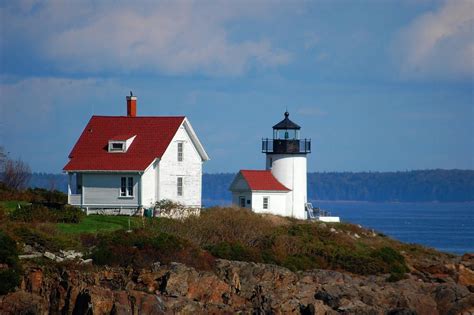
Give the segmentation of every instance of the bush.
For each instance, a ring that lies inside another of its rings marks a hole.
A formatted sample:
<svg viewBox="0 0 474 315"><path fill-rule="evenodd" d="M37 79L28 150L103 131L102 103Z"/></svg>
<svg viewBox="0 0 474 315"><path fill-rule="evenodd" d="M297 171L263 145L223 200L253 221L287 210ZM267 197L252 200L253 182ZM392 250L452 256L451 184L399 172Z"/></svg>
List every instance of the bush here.
<svg viewBox="0 0 474 315"><path fill-rule="evenodd" d="M401 280L405 278L405 273L409 271L409 270L406 264L405 259L400 253L392 248L388 247L383 247L373 252L374 256L382 260L386 265L384 272L390 273L390 277L386 280L390 282L395 282Z"/></svg>
<svg viewBox="0 0 474 315"><path fill-rule="evenodd" d="M370 255L370 252L360 252L345 248L340 250L335 256L334 258L328 258L333 268L337 268L345 270L353 273L365 275L375 274L379 273L384 272L384 264L375 258Z"/></svg>
<svg viewBox="0 0 474 315"><path fill-rule="evenodd" d="M210 269L213 262L213 257L191 243L176 236L165 233L153 233L148 230L136 230L130 233L126 233L119 231L104 235L99 236L100 242L90 255L96 264L101 265L120 266L124 267L131 266L141 268L149 266L154 262L158 261L165 264L173 261L180 262L199 269Z"/></svg>
<svg viewBox="0 0 474 315"><path fill-rule="evenodd" d="M170 200L164 199L155 203L154 210L159 216L167 218L180 219L184 219L191 216L199 215L199 209L188 208L181 204Z"/></svg>
<svg viewBox="0 0 474 315"><path fill-rule="evenodd" d="M282 263L283 266L293 271L303 270L314 269L318 267L316 260L312 257L305 255L291 255L293 256L288 256Z"/></svg>
<svg viewBox="0 0 474 315"><path fill-rule="evenodd" d="M391 272L389 277L385 280L388 282L396 282L407 278L404 272Z"/></svg>
<svg viewBox="0 0 474 315"><path fill-rule="evenodd" d="M23 225L16 226L13 231L14 235L22 242L33 246L38 247L42 250L55 251L59 251L60 249L75 248L79 247L78 241L74 239L67 236L56 233L55 226L50 224L42 224L37 226L30 224L21 224Z"/></svg>
<svg viewBox="0 0 474 315"><path fill-rule="evenodd" d="M81 222L86 215L82 210L76 207L66 205L61 209L52 211L55 212L55 218L57 223L74 223L76 224Z"/></svg>
<svg viewBox="0 0 474 315"><path fill-rule="evenodd" d="M21 268L18 257L18 252L15 241L7 235L2 231L0 229L0 265L4 265L0 270L0 295L3 295L14 290L18 286L20 282L20 276ZM6 268L4 267L6 264Z"/></svg>
<svg viewBox="0 0 474 315"><path fill-rule="evenodd" d="M216 245L222 242L226 242L230 244L234 244L238 243L246 247L255 247L263 237L271 232L272 227L266 219L248 209L232 208L211 208L201 212L201 216L187 218L182 224L174 225L174 229L170 230L171 234L176 234L193 242L203 247L211 245Z"/></svg>
<svg viewBox="0 0 474 315"><path fill-rule="evenodd" d="M4 270L0 270L0 296L8 293L14 291L16 287L20 284L20 277L18 271L13 269L8 269Z"/></svg>
<svg viewBox="0 0 474 315"><path fill-rule="evenodd" d="M0 206L0 222L4 222L8 217L7 211L1 204Z"/></svg>
<svg viewBox="0 0 474 315"><path fill-rule="evenodd" d="M81 209L67 205L64 206L60 209L52 209L47 207L40 204L31 204L33 205L24 206L17 208L10 213L10 219L14 221L29 222L40 222L63 223L78 223L86 216Z"/></svg>
<svg viewBox="0 0 474 315"><path fill-rule="evenodd" d="M30 188L25 191L28 201L34 203L41 204L48 207L58 209L67 204L67 194L56 190L48 190L41 188Z"/></svg>
<svg viewBox="0 0 474 315"><path fill-rule="evenodd" d="M390 247L381 247L378 243L374 249L373 244L368 244L363 240L356 242L347 234L353 232L362 233L361 228L348 224L342 224L334 226L339 230L346 233L331 233L328 228L323 228L316 224L292 220L286 220L283 225L276 217L258 215L247 209L227 208L212 208L202 212L199 217L192 217L179 221L164 219L157 220L153 227L160 231L185 239L207 250L213 255L220 258L234 260L271 263L287 267L292 270L304 270L318 268L324 268L349 271L358 274L403 273L407 270L403 257L395 250Z"/></svg>
<svg viewBox="0 0 474 315"><path fill-rule="evenodd" d="M261 255L257 249L245 246L239 243L234 243L222 242L216 245L210 245L205 248L210 251L211 254L217 257L230 260L247 261L262 262L262 258Z"/></svg>

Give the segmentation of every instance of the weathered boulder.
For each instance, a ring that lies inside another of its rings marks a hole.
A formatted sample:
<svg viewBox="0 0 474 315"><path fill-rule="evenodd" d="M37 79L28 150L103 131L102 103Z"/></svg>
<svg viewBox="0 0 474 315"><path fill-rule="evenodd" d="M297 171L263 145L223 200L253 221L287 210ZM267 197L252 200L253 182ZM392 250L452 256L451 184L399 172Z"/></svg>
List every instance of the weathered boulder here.
<svg viewBox="0 0 474 315"><path fill-rule="evenodd" d="M48 306L47 302L38 295L23 291L18 291L2 297L0 297L0 314L22 315L33 314L44 315L48 314Z"/></svg>
<svg viewBox="0 0 474 315"><path fill-rule="evenodd" d="M458 268L458 283L462 285L469 286L474 286L474 271L466 267L462 264L460 264Z"/></svg>

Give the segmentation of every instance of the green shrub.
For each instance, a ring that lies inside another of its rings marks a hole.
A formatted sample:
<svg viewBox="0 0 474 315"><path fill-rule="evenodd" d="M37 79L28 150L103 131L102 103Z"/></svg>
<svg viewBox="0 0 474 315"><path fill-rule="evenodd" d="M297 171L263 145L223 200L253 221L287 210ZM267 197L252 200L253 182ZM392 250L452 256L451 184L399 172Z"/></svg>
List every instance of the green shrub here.
<svg viewBox="0 0 474 315"><path fill-rule="evenodd" d="M33 204L33 205L19 207L14 210L10 213L10 219L14 221L29 222L55 222L56 220L55 214L50 211L50 209L44 206L40 205Z"/></svg>
<svg viewBox="0 0 474 315"><path fill-rule="evenodd" d="M406 265L405 259L399 252L392 248L388 247L383 247L379 249L374 251L373 251L372 255L385 263L385 267L383 271L384 272L390 273L395 275L398 274L404 275L404 273L410 271Z"/></svg>
<svg viewBox="0 0 474 315"><path fill-rule="evenodd" d="M395 272L391 272L389 277L385 280L388 282L396 282L401 280L406 279L406 276L404 272L398 272L400 273Z"/></svg>
<svg viewBox="0 0 474 315"><path fill-rule="evenodd" d="M394 263L400 263L404 264L405 262L404 258L402 255L392 248L388 247L383 247L379 249L374 251L373 254L374 256L379 258L386 262L391 264Z"/></svg>
<svg viewBox="0 0 474 315"><path fill-rule="evenodd" d="M342 249L333 257L329 258L331 264L333 268L339 268L353 273L365 275L381 273L384 269L384 266L382 262L373 257L367 252L360 252L351 250L346 248L347 249Z"/></svg>
<svg viewBox="0 0 474 315"><path fill-rule="evenodd" d="M293 256L288 256L282 264L285 267L293 271L303 270L314 269L319 267L314 258L306 255L291 255Z"/></svg>
<svg viewBox="0 0 474 315"><path fill-rule="evenodd" d="M82 220L86 215L81 209L72 206L66 205L61 209L52 211L55 212L55 218L57 223L80 223Z"/></svg>
<svg viewBox="0 0 474 315"><path fill-rule="evenodd" d="M7 269L5 270L0 270L0 296L8 293L14 291L17 286L19 285L20 281L20 277L18 271L13 269Z"/></svg>
<svg viewBox="0 0 474 315"><path fill-rule="evenodd" d="M59 208L67 203L67 194L56 190L49 190L42 188L30 188L25 191L28 201L35 203L40 203L45 205L49 207L54 207Z"/></svg>
<svg viewBox="0 0 474 315"><path fill-rule="evenodd" d="M14 228L13 232L16 237L22 242L36 247L39 247L43 250L54 251L58 251L61 249L73 248L77 248L79 244L77 240L60 234L56 233L55 227L51 225L43 225L36 227L30 224L28 225L22 225Z"/></svg>
<svg viewBox="0 0 474 315"><path fill-rule="evenodd" d="M262 262L262 258L258 251L254 248L251 248L238 243L221 242L221 243L214 245L210 245L205 248L210 251L210 253L217 257L224 259L242 261L247 261Z"/></svg>
<svg viewBox="0 0 474 315"><path fill-rule="evenodd" d="M119 231L99 236L100 242L90 255L96 264L101 265L122 266L146 267L157 261L164 263L169 263L173 261L180 262L199 269L210 269L213 262L213 257L207 254L197 246L187 241L176 236L165 233L154 233L148 230L136 230L129 233Z"/></svg>
<svg viewBox="0 0 474 315"><path fill-rule="evenodd" d="M19 285L20 279L19 275L21 271L21 268L18 257L18 252L16 244L14 240L0 230L0 265L6 265L7 268L0 268L0 295L3 295L7 293L12 291Z"/></svg>
<svg viewBox="0 0 474 315"><path fill-rule="evenodd" d="M67 205L59 209L49 208L40 204L33 204L31 205L24 206L17 208L10 213L10 219L14 221L29 222L40 222L63 223L78 223L86 216L81 209Z"/></svg>
<svg viewBox="0 0 474 315"><path fill-rule="evenodd" d="M0 205L0 222L4 222L8 217L7 210L3 205Z"/></svg>
<svg viewBox="0 0 474 315"><path fill-rule="evenodd" d="M161 231L184 238L202 247L212 245L216 245L222 242L235 243L239 243L248 246L253 246L265 235L269 233L272 227L266 219L248 209L222 208L211 208L202 211L199 217L191 216L183 220L182 222L174 220L159 220L164 223L157 226Z"/></svg>
<svg viewBox="0 0 474 315"><path fill-rule="evenodd" d="M186 247L187 243L183 240L173 235L165 233L161 233L151 239L148 243L154 250L159 251L165 252L172 251L181 250Z"/></svg>

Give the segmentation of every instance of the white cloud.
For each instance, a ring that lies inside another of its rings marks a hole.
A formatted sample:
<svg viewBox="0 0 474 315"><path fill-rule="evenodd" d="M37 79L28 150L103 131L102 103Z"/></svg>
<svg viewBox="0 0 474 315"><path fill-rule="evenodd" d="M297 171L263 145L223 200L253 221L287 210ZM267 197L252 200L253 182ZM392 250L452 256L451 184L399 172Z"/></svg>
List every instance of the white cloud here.
<svg viewBox="0 0 474 315"><path fill-rule="evenodd" d="M444 79L454 79L473 76L474 72L474 0L452 0L444 2L442 6L435 11L426 13L418 17L408 26L401 31L393 44L394 53L401 63L401 71L404 76L415 78L433 77Z"/></svg>
<svg viewBox="0 0 474 315"><path fill-rule="evenodd" d="M105 94L116 93L122 93L126 88L120 86L113 80L96 79L92 78L80 79L57 78L41 77L33 77L16 81L11 78L3 77L0 86L0 95L2 95L2 115L0 121L6 128L5 132L9 132L27 127L33 130L41 126L50 128L49 124L52 118L57 112L59 108L63 109L78 106L86 107L84 111L89 112L91 104L103 98ZM29 122L34 122L34 124L29 124Z"/></svg>
<svg viewBox="0 0 474 315"><path fill-rule="evenodd" d="M54 65L58 65L62 71L74 73L126 73L136 71L156 72L173 74L192 73L204 73L214 75L239 75L253 67L273 67L288 63L291 57L287 51L275 48L267 38L232 40L228 25L242 18L246 18L254 20L265 19L272 9L271 3L263 2L246 2L187 1L127 2L62 2L50 1L23 14L13 9L3 9L2 15L9 20L10 33L27 36L40 47L39 53Z"/></svg>
<svg viewBox="0 0 474 315"><path fill-rule="evenodd" d="M20 157L31 165L33 170L59 172L67 159L67 155L91 114L109 113L110 109L119 108L125 110L125 101L123 97L117 98L116 95L124 95L127 89L115 80L90 78L82 79L76 79L45 77L33 77L19 80L9 77L0 77L0 93L2 100L0 107L0 143L11 152L13 157ZM103 111L106 103L113 105L107 107L108 111ZM117 99L123 101L118 104Z"/></svg>

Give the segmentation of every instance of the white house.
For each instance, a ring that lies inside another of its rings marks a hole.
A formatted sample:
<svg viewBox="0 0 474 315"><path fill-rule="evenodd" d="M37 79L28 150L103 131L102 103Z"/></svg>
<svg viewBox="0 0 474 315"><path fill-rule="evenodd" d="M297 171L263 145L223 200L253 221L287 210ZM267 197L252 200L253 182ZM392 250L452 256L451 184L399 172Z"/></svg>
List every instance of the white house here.
<svg viewBox="0 0 474 315"><path fill-rule="evenodd" d="M140 209L152 207L156 201L167 199L180 203L188 207L201 208L202 174L202 164L210 159L187 118L183 116L177 117L137 117L137 97L127 95L127 116L93 116L88 123L69 155L69 161L63 170L69 175L68 203L92 211L112 211L116 213L134 213Z"/></svg>

